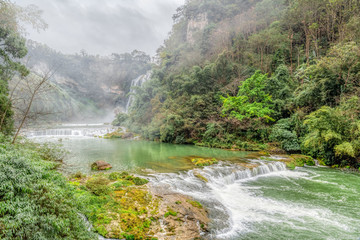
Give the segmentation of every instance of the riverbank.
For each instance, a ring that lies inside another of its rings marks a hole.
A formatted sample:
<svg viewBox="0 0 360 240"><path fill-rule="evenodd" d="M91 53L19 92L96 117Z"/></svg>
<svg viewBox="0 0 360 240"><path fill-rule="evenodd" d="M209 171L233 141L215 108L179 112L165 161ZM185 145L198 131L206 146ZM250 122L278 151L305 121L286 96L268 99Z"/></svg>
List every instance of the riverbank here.
<svg viewBox="0 0 360 240"><path fill-rule="evenodd" d="M31 142L11 145L2 139L1 147L2 161L0 176L9 178L1 182L0 193L9 192L1 203L0 238L5 239L19 239L23 236L33 236L35 230L47 239L95 239L98 235L88 231L89 227L79 213L84 214L92 225L94 231L106 237L132 239L177 239L192 239L202 237L206 239L240 239L247 236L252 236L264 239L272 239L290 231L293 236L301 236L305 233L294 230L290 225L301 223L301 227L318 237L339 232L339 222L328 222L328 219L338 219L348 224L347 229L343 229L345 236L354 236L357 232L353 228L357 223L356 212L351 211L358 203L356 196L360 188L357 183L358 174L346 173L328 168L308 167L315 164L310 158L301 155L283 156L270 156L260 152L242 155L237 152L203 148L145 142L91 138L84 138L76 143L85 142L88 148L88 143L94 141L100 148L104 148L103 144L119 144L129 150L132 162L146 159L156 169L159 164L163 166L167 162L168 171L161 173L146 168L145 178L121 172L92 172L86 176L80 173L65 177L57 171L64 153L49 143L42 146ZM177 164L179 158L181 164L187 163L192 166L181 169L171 166ZM196 152L200 155L217 155L221 159L196 156ZM153 156L164 159L157 163L145 156ZM184 158L175 155L186 152L195 155ZM148 148L152 155L134 154L138 151L142 152ZM82 149L84 157L91 153L86 149ZM312 225L321 230L322 235L312 229ZM86 168L90 170L90 164L82 163ZM279 233L272 231L274 227L280 229ZM297 209L297 215L293 216L293 208ZM268 230L269 236L261 235ZM113 170L119 171L117 164ZM76 166L68 164L69 169ZM118 161L123 161L116 155ZM322 222L327 222L328 228ZM137 145L124 145L125 143Z"/></svg>
<svg viewBox="0 0 360 240"><path fill-rule="evenodd" d="M116 172L108 174L100 173L89 176L85 176L81 174L76 174L70 178L70 182L76 189L76 198L82 205L83 212L87 216L95 231L104 237L114 239L146 239L150 240L159 239L170 239L175 236L178 239L192 239L199 238L202 234L207 232L208 222L207 212L201 204L184 195L157 188L148 184L147 179L136 177L125 172L120 173Z"/></svg>
<svg viewBox="0 0 360 240"><path fill-rule="evenodd" d="M74 189L67 181L65 177L57 171L63 156L63 152L49 145L41 145L29 142L12 145L6 137L0 135L0 239L8 240L25 239L79 239L84 240L97 239L93 232L89 232L85 223L79 216L80 208L76 201Z"/></svg>
<svg viewBox="0 0 360 240"><path fill-rule="evenodd" d="M48 239L97 239L95 232L105 237L124 239L167 239L173 236L189 239L199 238L207 229L209 220L205 208L198 202L182 195L164 191L147 184L148 180L125 173L95 174L87 176L80 173L67 178L57 170L61 165L65 152L52 144L39 144L25 141L12 146L4 136L0 142L0 238L5 240L22 239L26 238L31 239L39 238ZM83 219L82 213L88 218L94 229L90 231L88 225Z"/></svg>

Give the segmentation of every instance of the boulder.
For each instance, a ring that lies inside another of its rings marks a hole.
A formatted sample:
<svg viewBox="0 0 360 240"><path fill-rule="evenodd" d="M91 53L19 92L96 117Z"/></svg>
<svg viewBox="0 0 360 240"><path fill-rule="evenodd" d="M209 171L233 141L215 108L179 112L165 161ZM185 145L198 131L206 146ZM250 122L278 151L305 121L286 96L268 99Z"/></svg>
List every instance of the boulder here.
<svg viewBox="0 0 360 240"><path fill-rule="evenodd" d="M103 170L108 170L112 168L112 166L108 163L104 161L97 161L95 162L91 165L91 169L94 170L100 171Z"/></svg>
<svg viewBox="0 0 360 240"><path fill-rule="evenodd" d="M123 134L122 138L125 139L130 139L134 137L134 134L130 132L127 132Z"/></svg>

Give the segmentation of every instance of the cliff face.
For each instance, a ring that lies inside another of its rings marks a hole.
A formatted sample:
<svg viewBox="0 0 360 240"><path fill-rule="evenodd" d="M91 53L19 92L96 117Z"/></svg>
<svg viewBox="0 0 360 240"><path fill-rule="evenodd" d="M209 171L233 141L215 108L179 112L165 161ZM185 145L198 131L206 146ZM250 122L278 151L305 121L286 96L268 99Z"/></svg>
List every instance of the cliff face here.
<svg viewBox="0 0 360 240"><path fill-rule="evenodd" d="M205 13L201 13L194 17L189 20L188 19L187 32L186 39L188 43L193 44L195 43L196 39L196 35L201 33L208 24L208 17L206 11Z"/></svg>

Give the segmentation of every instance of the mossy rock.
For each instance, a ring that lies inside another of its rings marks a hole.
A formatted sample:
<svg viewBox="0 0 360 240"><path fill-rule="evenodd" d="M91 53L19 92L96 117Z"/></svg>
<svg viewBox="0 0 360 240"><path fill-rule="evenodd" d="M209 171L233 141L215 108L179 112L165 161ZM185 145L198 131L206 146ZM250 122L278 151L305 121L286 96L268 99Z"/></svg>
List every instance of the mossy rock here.
<svg viewBox="0 0 360 240"><path fill-rule="evenodd" d="M200 167L214 165L212 164L217 164L218 162L218 160L214 158L195 158L191 159L192 163L195 164L195 165Z"/></svg>
<svg viewBox="0 0 360 240"><path fill-rule="evenodd" d="M97 161L92 164L91 165L91 169L95 171L98 171L109 170L113 167L110 164L104 161Z"/></svg>
<svg viewBox="0 0 360 240"><path fill-rule="evenodd" d="M315 162L313 158L309 156L297 154L294 154L290 156L291 161L286 163L287 167L292 170L293 170L297 167L303 167L305 164L309 166L315 166Z"/></svg>
<svg viewBox="0 0 360 240"><path fill-rule="evenodd" d="M110 191L110 187L107 185L111 182L108 179L102 176L98 177L97 177L89 179L86 183L86 187L94 194L98 196L103 195L107 195Z"/></svg>
<svg viewBox="0 0 360 240"><path fill-rule="evenodd" d="M268 156L266 157L270 156L270 153L265 151L260 151L257 153L263 156Z"/></svg>
<svg viewBox="0 0 360 240"><path fill-rule="evenodd" d="M205 182L208 182L208 179L202 175L196 172L195 171L194 176L201 180Z"/></svg>
<svg viewBox="0 0 360 240"><path fill-rule="evenodd" d="M298 164L297 166L301 166L301 165L303 166L305 164L309 166L315 166L315 162L313 158L309 156L297 154L292 154L294 155L289 156L294 159Z"/></svg>
<svg viewBox="0 0 360 240"><path fill-rule="evenodd" d="M124 134L124 132L122 132L122 129L119 129L113 132L109 133L108 133L103 136L104 139L110 139L123 138Z"/></svg>
<svg viewBox="0 0 360 240"><path fill-rule="evenodd" d="M175 216L173 217L177 216L178 213L170 208L168 208L168 210L164 215L165 219L166 218L170 216Z"/></svg>
<svg viewBox="0 0 360 240"><path fill-rule="evenodd" d="M187 202L191 204L193 206L197 208L202 209L203 207L201 203L197 201L195 201L188 199Z"/></svg>

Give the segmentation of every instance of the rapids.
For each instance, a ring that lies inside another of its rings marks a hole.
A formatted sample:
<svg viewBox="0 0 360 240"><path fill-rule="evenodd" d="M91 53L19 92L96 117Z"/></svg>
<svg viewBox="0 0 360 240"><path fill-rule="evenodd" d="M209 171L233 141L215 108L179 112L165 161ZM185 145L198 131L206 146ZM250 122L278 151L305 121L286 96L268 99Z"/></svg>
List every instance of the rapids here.
<svg viewBox="0 0 360 240"><path fill-rule="evenodd" d="M86 124L81 126L77 125L69 125L54 129L33 131L27 135L38 141L60 141L70 153L62 170L66 173L81 171L87 174L91 173L90 164L94 161L102 159L113 165L113 171L132 171L149 179L152 186L190 196L205 206L211 219L210 228L210 233L204 233L204 239L227 239L231 240L246 239L360 239L360 175L322 167L309 167L297 168L293 171L288 170L279 157L277 161L269 161L256 159L247 152L237 152L183 145L164 144L153 142L121 140L122 139L109 140L92 137L111 130L109 126L97 125L91 126ZM196 157L214 157L220 160L219 164L202 168L195 168L189 159Z"/></svg>

